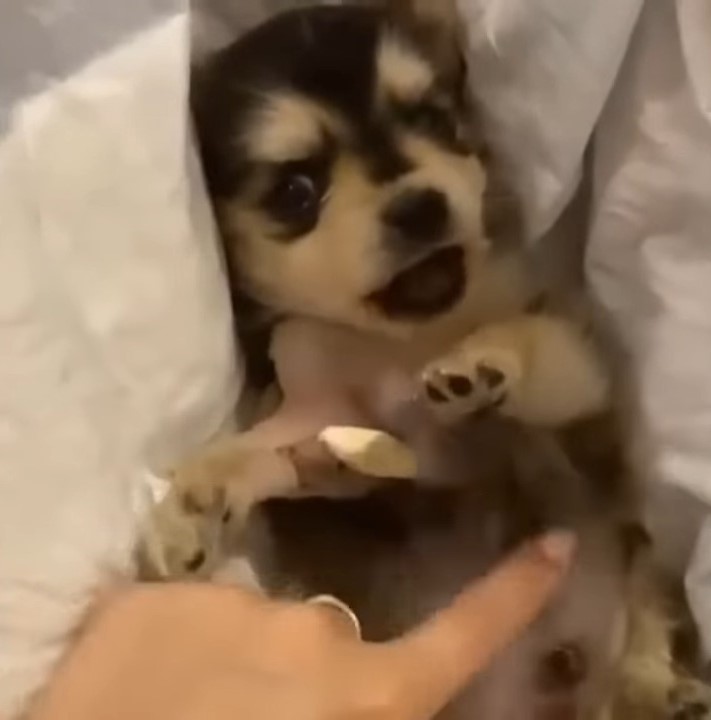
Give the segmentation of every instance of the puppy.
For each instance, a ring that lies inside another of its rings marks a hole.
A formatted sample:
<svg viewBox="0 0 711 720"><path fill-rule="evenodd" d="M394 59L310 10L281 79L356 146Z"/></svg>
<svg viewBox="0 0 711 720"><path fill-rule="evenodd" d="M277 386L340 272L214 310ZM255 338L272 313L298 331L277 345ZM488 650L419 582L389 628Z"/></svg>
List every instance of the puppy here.
<svg viewBox="0 0 711 720"><path fill-rule="evenodd" d="M638 503L614 417L610 374L584 326L575 317L543 310L520 243L515 208L489 155L467 86L454 15L448 1L394 0L386 4L309 8L277 16L210 60L195 72L192 101L207 180L226 247L240 336L247 351L250 382L259 391L277 379L282 398L278 409L247 433L215 442L177 469L171 494L157 510L146 558L160 576L210 575L227 543L251 554L265 590L337 594L356 608L371 639L391 637L447 601L466 581L485 572L507 549L548 526L572 526L582 539L580 555L566 587L547 615L453 706L442 718L665 718L677 711L671 697L680 686L669 655L669 636L660 613L649 600L638 546ZM381 482L341 466L316 440L320 429L333 424L374 426L404 439L416 451L422 467L413 482L372 489ZM364 495L361 500L265 503L256 522L247 523L250 511L272 497ZM654 671L641 673L628 659L634 655Z"/></svg>

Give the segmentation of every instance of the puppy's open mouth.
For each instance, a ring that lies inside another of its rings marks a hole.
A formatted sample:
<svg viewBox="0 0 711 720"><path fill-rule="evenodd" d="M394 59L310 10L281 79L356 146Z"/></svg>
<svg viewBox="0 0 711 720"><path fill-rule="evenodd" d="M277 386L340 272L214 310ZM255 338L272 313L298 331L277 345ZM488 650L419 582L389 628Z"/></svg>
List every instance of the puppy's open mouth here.
<svg viewBox="0 0 711 720"><path fill-rule="evenodd" d="M463 247L452 246L439 250L395 276L386 286L368 296L368 302L376 307L383 314L393 319L423 320L450 310L463 296L466 285L465 253Z"/></svg>

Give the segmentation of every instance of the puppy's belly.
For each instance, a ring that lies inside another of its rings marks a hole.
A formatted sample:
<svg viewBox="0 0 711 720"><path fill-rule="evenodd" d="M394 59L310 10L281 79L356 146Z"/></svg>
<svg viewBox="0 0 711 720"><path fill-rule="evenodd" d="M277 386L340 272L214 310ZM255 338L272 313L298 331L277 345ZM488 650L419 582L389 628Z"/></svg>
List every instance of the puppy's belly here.
<svg viewBox="0 0 711 720"><path fill-rule="evenodd" d="M585 508L596 506L583 479L533 443L509 427L478 430L478 437L490 452L486 462L471 470L472 481L427 489L411 486L392 487L357 501L274 502L262 509L253 527L252 542L262 580L275 594L306 595L328 593L344 599L359 615L367 639L377 641L398 636L449 602L469 581L485 574L512 547L548 526L573 525L580 535L580 548L575 565L559 597L538 622L520 639L441 716L443 720L564 720L588 717L609 695L619 623L623 616L625 580L617 528L603 516L585 512ZM453 478L461 471L461 458L455 457L462 444L457 439L438 448L448 454L441 471ZM490 433L512 441L497 448ZM567 494L557 490L556 478L570 486ZM540 450L537 464L529 455ZM471 457L471 441L465 452Z"/></svg>
<svg viewBox="0 0 711 720"><path fill-rule="evenodd" d="M458 513L462 499L439 491L426 498L416 491L397 493L397 511L383 495L356 502L307 501L299 504L273 503L259 520L269 532L269 557L261 556L260 570L274 594L308 596L327 592L346 601L358 613L367 640L379 641L397 637L448 603L467 582L484 574L501 555L499 518L487 515L470 517L470 524ZM617 564L609 561L616 556L616 539L604 529L593 527L582 530L579 557L560 596L540 620L485 673L440 717L444 720L561 720L585 717L609 695L616 625L623 610L623 576ZM572 714L560 709L573 708Z"/></svg>

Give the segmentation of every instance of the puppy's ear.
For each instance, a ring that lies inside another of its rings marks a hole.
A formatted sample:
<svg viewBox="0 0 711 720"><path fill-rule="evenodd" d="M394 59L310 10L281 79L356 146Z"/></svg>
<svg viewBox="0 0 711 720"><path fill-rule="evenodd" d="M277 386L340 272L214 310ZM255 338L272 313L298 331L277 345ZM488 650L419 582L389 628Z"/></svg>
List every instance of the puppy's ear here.
<svg viewBox="0 0 711 720"><path fill-rule="evenodd" d="M460 24L455 0L381 0L391 23L397 30L410 38L420 50L424 52L442 76L453 81L459 81L464 68L463 47Z"/></svg>

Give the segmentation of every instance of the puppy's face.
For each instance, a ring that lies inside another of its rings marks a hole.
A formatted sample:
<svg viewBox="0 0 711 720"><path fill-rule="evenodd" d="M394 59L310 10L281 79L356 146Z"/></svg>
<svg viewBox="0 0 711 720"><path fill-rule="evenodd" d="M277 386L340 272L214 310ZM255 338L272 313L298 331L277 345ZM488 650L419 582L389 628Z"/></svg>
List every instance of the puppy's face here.
<svg viewBox="0 0 711 720"><path fill-rule="evenodd" d="M443 55L433 51L437 28L397 22L388 12L362 7L316 7L280 15L223 52L199 73L193 89L193 103L209 184L228 249L241 289L268 308L289 314L306 314L370 329L429 321L450 311L461 299L488 250L483 231L482 205L487 175L467 132L462 69L440 60Z"/></svg>

